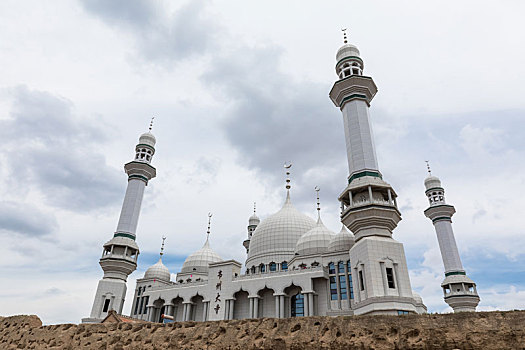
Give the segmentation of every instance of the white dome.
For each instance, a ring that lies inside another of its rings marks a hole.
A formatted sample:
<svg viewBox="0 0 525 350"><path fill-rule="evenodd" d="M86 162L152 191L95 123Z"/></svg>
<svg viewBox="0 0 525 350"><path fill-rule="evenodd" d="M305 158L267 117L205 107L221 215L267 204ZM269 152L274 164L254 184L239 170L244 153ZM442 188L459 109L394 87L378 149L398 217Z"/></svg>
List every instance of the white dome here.
<svg viewBox="0 0 525 350"><path fill-rule="evenodd" d="M352 246L353 246L355 242L355 238L353 234L347 230L347 229L343 224L341 230L342 231L333 236L328 246L328 251L331 252L345 251L349 251Z"/></svg>
<svg viewBox="0 0 525 350"><path fill-rule="evenodd" d="M309 217L299 212L292 204L288 193L286 200L281 210L262 221L254 232L250 242L248 257L246 261L246 266L256 266L262 263L289 261L293 258L297 242L301 237L305 233L316 226L315 221Z"/></svg>
<svg viewBox="0 0 525 350"><path fill-rule="evenodd" d="M336 61L338 62L344 58L352 56L360 57L360 53L358 49L355 45L349 44L344 44L337 52L336 57Z"/></svg>
<svg viewBox="0 0 525 350"><path fill-rule="evenodd" d="M329 230L323 223L319 216L316 226L301 236L296 245L295 252L296 256L297 255L320 254L326 251L331 240L335 233Z"/></svg>
<svg viewBox="0 0 525 350"><path fill-rule="evenodd" d="M208 273L208 265L211 263L218 262L222 261L222 258L210 248L208 239L207 238L204 246L199 250L193 253L187 257L182 267L181 272L184 273L193 273L191 272Z"/></svg>
<svg viewBox="0 0 525 350"><path fill-rule="evenodd" d="M260 222L260 220L258 216L254 213L249 219L249 226L258 225Z"/></svg>
<svg viewBox="0 0 525 350"><path fill-rule="evenodd" d="M148 268L144 275L144 278L147 278L158 279L166 281L170 281L170 274L169 270L162 262L161 258L159 258L159 261L155 264Z"/></svg>
<svg viewBox="0 0 525 350"><path fill-rule="evenodd" d="M154 147L156 143L156 139L152 133L150 132L149 132L142 134L139 138L139 144L144 144Z"/></svg>
<svg viewBox="0 0 525 350"><path fill-rule="evenodd" d="M427 190L433 188L441 188L441 182L439 178L434 176L430 176L426 178L424 182L426 189Z"/></svg>

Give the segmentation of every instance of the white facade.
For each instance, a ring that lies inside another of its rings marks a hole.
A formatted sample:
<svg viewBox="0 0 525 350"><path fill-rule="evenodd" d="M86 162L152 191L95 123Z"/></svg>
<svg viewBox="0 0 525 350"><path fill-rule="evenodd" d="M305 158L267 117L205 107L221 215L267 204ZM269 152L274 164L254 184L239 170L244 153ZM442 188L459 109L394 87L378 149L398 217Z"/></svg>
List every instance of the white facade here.
<svg viewBox="0 0 525 350"><path fill-rule="evenodd" d="M242 242L247 254L245 265L233 260L225 260L215 253L208 239L201 248L187 258L175 281L171 281L169 272L161 259L146 272L143 278L137 280L131 313L132 317L157 322L162 321L164 314L176 321L193 320L197 321L271 317L277 318L319 315L386 314L423 313L427 311L420 297L412 292L403 245L392 238L392 232L401 218L393 188L383 180L378 166L368 107L377 90L372 78L363 76L364 63L356 47L346 43L337 53L336 72L339 78L330 92L330 98L342 111L349 170L348 184L339 198L342 205L341 220L344 226L338 234L326 229L319 214L317 222L294 207L291 200L289 178L283 207L277 212L261 220L254 214L248 221L248 238ZM123 210L116 235L131 240L134 236L142 194L139 187L128 189ZM104 299L105 294L97 292L96 302ZM149 155L141 151L140 157ZM94 318L102 316L95 312Z"/></svg>

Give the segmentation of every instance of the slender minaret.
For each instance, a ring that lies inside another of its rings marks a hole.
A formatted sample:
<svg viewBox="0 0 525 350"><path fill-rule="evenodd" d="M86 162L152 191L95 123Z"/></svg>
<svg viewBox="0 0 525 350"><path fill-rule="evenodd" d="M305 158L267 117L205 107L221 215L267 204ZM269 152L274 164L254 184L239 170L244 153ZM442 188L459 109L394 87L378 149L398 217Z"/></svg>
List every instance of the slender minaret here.
<svg viewBox="0 0 525 350"><path fill-rule="evenodd" d="M128 175L128 184L117 228L112 239L104 244L102 256L99 262L104 272L103 278L99 281L90 316L82 320L83 323L94 323L98 322L107 316L108 311L112 309L121 314L127 289L126 285L127 277L136 269L139 252L139 248L135 240L138 220L145 187L150 179L156 177L156 169L150 164L155 151L156 140L151 131L153 118L148 132L141 135L135 149L136 153L135 159L124 166L125 171Z"/></svg>
<svg viewBox="0 0 525 350"><path fill-rule="evenodd" d="M444 301L456 312L470 311L474 312L480 300L477 292L476 285L466 274L461 262L453 231L451 218L455 212L454 206L445 203L444 190L439 179L431 174L430 166L427 161L427 167L429 175L424 182L426 190L425 192L431 206L424 211L425 216L432 220L434 225L442 257L445 270L445 278L441 284L444 292Z"/></svg>
<svg viewBox="0 0 525 350"><path fill-rule="evenodd" d="M333 102L342 112L349 170L348 185L339 197L343 210L340 221L354 233L356 242L350 250L355 295L354 314L403 314L409 312L417 312L415 300L412 293L403 245L392 238L392 232L401 219L396 200L397 195L391 186L383 180L378 165L369 111L369 106L378 89L372 78L363 75L364 63L356 46L349 44L344 30L344 44L338 51L336 57L336 71L338 78L330 92L330 97Z"/></svg>
<svg viewBox="0 0 525 350"><path fill-rule="evenodd" d="M249 219L249 224L247 227L248 233L248 237L247 239L243 241L243 246L245 247L247 255L249 252L249 246L251 239L252 236L260 221L259 217L256 214L256 204L254 201L254 205L253 214Z"/></svg>

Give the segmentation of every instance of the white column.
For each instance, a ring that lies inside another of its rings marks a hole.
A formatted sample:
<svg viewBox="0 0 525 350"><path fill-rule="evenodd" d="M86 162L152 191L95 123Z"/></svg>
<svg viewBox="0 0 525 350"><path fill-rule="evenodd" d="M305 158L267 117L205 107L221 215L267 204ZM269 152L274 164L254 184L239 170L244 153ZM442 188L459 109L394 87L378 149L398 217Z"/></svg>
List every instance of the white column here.
<svg viewBox="0 0 525 350"><path fill-rule="evenodd" d="M202 319L203 321L207 321L208 311L209 302L205 302L204 304L203 302L203 312Z"/></svg>
<svg viewBox="0 0 525 350"><path fill-rule="evenodd" d="M254 318L258 318L259 317L258 313L259 305L259 299L260 298L256 297L254 299Z"/></svg>
<svg viewBox="0 0 525 350"><path fill-rule="evenodd" d="M284 300L285 296L284 295L280 295L279 297L280 301L280 318L285 318L285 298Z"/></svg>
<svg viewBox="0 0 525 350"><path fill-rule="evenodd" d="M116 232L128 233L135 236L137 226L140 212L141 205L146 184L144 181L137 179L129 179L127 188Z"/></svg>
<svg viewBox="0 0 525 350"><path fill-rule="evenodd" d="M309 293L303 293L304 301L304 316L310 316L309 309L309 303L308 301L309 297Z"/></svg>
<svg viewBox="0 0 525 350"><path fill-rule="evenodd" d="M183 303L183 316L182 320L185 321L187 321L187 313L188 305L187 303Z"/></svg>
<svg viewBox="0 0 525 350"><path fill-rule="evenodd" d="M251 318L255 318L254 313L254 298L250 297L249 300L249 317Z"/></svg>
<svg viewBox="0 0 525 350"><path fill-rule="evenodd" d="M233 320L234 318L234 308L235 300L231 299L230 301L229 299L229 320Z"/></svg>
<svg viewBox="0 0 525 350"><path fill-rule="evenodd" d="M309 316L314 316L314 295L313 293L309 293Z"/></svg>
<svg viewBox="0 0 525 350"><path fill-rule="evenodd" d="M434 223L435 228L441 253L445 269L445 273L453 271L464 271L458 250L452 227L451 222L447 220L439 220Z"/></svg>
<svg viewBox="0 0 525 350"><path fill-rule="evenodd" d="M276 318L280 318L280 298L277 294L275 297L274 295L275 305L275 316Z"/></svg>

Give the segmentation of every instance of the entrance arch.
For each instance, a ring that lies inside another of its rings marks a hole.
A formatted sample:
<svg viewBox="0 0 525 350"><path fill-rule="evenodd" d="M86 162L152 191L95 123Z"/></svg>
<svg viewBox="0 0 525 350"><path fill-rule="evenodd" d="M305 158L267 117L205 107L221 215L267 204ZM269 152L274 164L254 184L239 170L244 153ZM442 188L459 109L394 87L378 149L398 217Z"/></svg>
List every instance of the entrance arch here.
<svg viewBox="0 0 525 350"><path fill-rule="evenodd" d="M259 308L258 313L259 317L276 317L275 312L275 303L274 290L266 287L259 291L258 294L260 298L259 304Z"/></svg>
<svg viewBox="0 0 525 350"><path fill-rule="evenodd" d="M234 302L234 309L233 318L236 319L245 319L250 317L250 302L248 298L248 292L241 290L234 294L235 301Z"/></svg>
<svg viewBox="0 0 525 350"><path fill-rule="evenodd" d="M304 296L300 293L293 295L290 300L292 301L290 303L291 309L290 311L291 317L301 317L305 316L304 311L304 301L305 303Z"/></svg>

